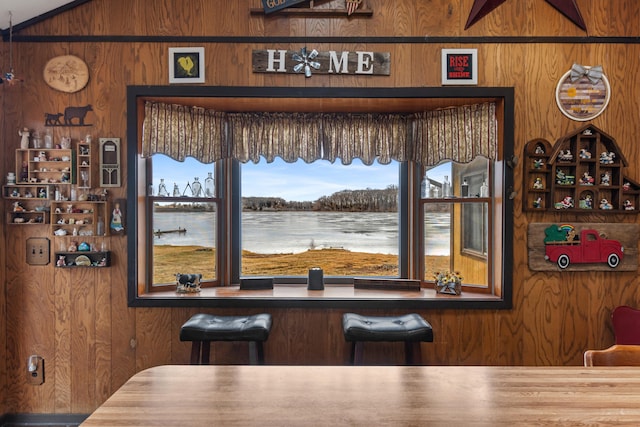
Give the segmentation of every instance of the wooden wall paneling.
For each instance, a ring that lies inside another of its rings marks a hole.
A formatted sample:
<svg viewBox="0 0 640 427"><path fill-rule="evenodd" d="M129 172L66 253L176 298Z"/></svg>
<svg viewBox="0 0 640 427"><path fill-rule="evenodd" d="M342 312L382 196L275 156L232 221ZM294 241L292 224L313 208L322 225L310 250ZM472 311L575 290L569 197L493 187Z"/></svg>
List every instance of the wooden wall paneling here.
<svg viewBox="0 0 640 427"><path fill-rule="evenodd" d="M200 309L194 308L175 308L171 310L171 339L170 343L171 351L171 364L190 364L190 358L191 342L183 342L179 340L180 328L192 315L202 311Z"/></svg>
<svg viewBox="0 0 640 427"><path fill-rule="evenodd" d="M112 388L112 365L113 353L112 336L115 334L112 326L112 312L111 301L112 303L111 284L113 281L111 274L114 270L115 265L109 268L94 270L95 304L95 371L94 375L95 397L92 407L103 402L116 390Z"/></svg>
<svg viewBox="0 0 640 427"><path fill-rule="evenodd" d="M413 27L411 31L412 35L430 36L443 33L449 36L454 37L462 35L463 29L467 19L469 11L471 10L471 3L468 8L463 5L464 2L453 2L449 0L433 0L429 2L413 2L413 9L410 13Z"/></svg>
<svg viewBox="0 0 640 427"><path fill-rule="evenodd" d="M111 299L110 306L112 323L111 328L113 332L111 338L112 353L111 360L111 373L112 381L111 388L112 392L116 390L137 372L136 367L136 359L138 352L136 342L136 310L127 307L127 265L126 237L111 237L107 240L112 253L111 282Z"/></svg>
<svg viewBox="0 0 640 427"><path fill-rule="evenodd" d="M72 385L72 329L74 328L70 311L71 291L71 269L56 269L54 274L55 292L54 317L55 355L53 359L53 364L47 362L48 377L53 379L55 388L55 404L56 410L64 412L71 412L71 403L73 394ZM55 238L52 247L57 248L58 242L65 244L63 238Z"/></svg>
<svg viewBox="0 0 640 427"><path fill-rule="evenodd" d="M140 308L135 310L136 322L136 372L155 366L167 364L171 362L171 340L175 339L171 334L171 309L167 308Z"/></svg>
<svg viewBox="0 0 640 427"><path fill-rule="evenodd" d="M73 326L71 330L71 384L72 390L71 413L85 413L95 406L95 378L96 374L95 367L96 325L95 318L97 309L96 304L95 279L96 269L77 268L72 270L71 279L67 284L70 288L70 299L68 303L71 313L70 321Z"/></svg>
<svg viewBox="0 0 640 427"><path fill-rule="evenodd" d="M137 43L136 48L135 61L130 65L129 69L133 72L131 82L127 82L128 84L149 85L168 85L169 78L168 61L168 48L176 45L169 43Z"/></svg>
<svg viewBox="0 0 640 427"><path fill-rule="evenodd" d="M640 174L637 167L639 160L638 127L634 125L620 125L616 118L623 117L631 112L640 112L640 101L638 96L634 96L630 90L640 87L640 78L633 68L636 62L626 60L629 54L628 45L618 44L597 46L597 56L600 60L599 64L606 64L603 68L604 72L608 79L611 89L611 97L607 109L598 117L607 121L607 132L615 138L628 162L628 166L624 171L625 175L636 181L640 178ZM635 207L640 210L640 205Z"/></svg>

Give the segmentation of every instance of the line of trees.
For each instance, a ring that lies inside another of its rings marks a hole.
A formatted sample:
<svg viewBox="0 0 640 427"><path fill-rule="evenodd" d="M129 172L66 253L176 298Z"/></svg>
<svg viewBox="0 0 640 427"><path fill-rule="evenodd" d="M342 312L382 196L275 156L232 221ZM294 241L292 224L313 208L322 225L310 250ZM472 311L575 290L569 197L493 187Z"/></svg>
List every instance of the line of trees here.
<svg viewBox="0 0 640 427"><path fill-rule="evenodd" d="M328 196L323 196L314 201L287 201L281 198L275 197L246 197L242 199L243 210L251 211L274 210L307 211L326 211L349 212L396 212L398 205L398 187L394 184L384 189L343 190L332 194Z"/></svg>

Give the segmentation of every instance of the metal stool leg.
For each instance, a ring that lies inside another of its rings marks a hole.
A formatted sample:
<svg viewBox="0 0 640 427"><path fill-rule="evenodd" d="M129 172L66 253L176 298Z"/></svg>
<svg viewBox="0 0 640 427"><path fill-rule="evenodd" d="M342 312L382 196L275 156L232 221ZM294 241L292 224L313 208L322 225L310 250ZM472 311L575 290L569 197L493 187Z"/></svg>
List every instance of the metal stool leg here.
<svg viewBox="0 0 640 427"><path fill-rule="evenodd" d="M210 362L210 341L203 341L202 344L201 356L201 360L200 364L204 365L208 365Z"/></svg>
<svg viewBox="0 0 640 427"><path fill-rule="evenodd" d="M193 341L192 344L191 354L190 358L190 362L192 365L196 365L200 363L200 356L201 342L199 341Z"/></svg>
<svg viewBox="0 0 640 427"><path fill-rule="evenodd" d="M354 343L353 341L352 354L352 364L355 365L361 365L363 364L364 342L359 341L355 341Z"/></svg>
<svg viewBox="0 0 640 427"><path fill-rule="evenodd" d="M422 365L421 348L420 342L416 341L405 341L405 363L408 365Z"/></svg>
<svg viewBox="0 0 640 427"><path fill-rule="evenodd" d="M264 364L264 356L263 341L250 341L249 344L249 363L253 365L258 364Z"/></svg>

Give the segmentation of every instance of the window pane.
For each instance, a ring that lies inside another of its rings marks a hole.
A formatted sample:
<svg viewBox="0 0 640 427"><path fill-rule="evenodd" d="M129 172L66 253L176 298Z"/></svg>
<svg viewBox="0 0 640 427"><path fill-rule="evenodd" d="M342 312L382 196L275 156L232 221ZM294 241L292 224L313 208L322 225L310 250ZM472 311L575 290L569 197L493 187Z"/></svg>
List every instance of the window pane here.
<svg viewBox="0 0 640 427"><path fill-rule="evenodd" d="M183 162L179 162L162 155L154 155L152 161L154 192L155 196L151 198L153 211L151 217L152 222L149 228L153 233L152 259L153 263L152 275L154 285L158 285L175 283L176 273L189 274L202 274L202 281L216 280L216 258L217 200L212 200L215 195L214 165L206 165L190 158Z"/></svg>
<svg viewBox="0 0 640 427"><path fill-rule="evenodd" d="M397 207L399 168L397 163L367 166L356 160L351 165L333 164L327 161L319 161L309 164L300 161L289 164L279 159L270 164L263 161L242 165L242 276L306 276L310 267L321 267L326 275L345 276L398 276L398 212Z"/></svg>
<svg viewBox="0 0 640 427"><path fill-rule="evenodd" d="M459 164L451 162L445 162L426 171L422 186L423 204L423 213L424 281L433 281L435 273L443 271L456 271L462 275L464 285L489 286L488 261L491 257L489 239L491 226L490 221L491 201L489 197L492 193L489 177L490 164L486 158L478 158L467 164ZM450 192L445 188L450 186Z"/></svg>

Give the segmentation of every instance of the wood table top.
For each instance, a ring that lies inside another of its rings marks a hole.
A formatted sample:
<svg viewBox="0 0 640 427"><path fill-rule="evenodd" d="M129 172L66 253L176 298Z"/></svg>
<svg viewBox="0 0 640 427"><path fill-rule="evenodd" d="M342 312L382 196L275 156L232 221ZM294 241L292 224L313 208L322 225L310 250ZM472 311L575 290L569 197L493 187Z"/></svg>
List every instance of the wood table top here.
<svg viewBox="0 0 640 427"><path fill-rule="evenodd" d="M429 426L602 425L640 425L640 368L525 367L468 366L206 366L171 365L150 368L133 376L84 422L81 426L333 426Z"/></svg>

